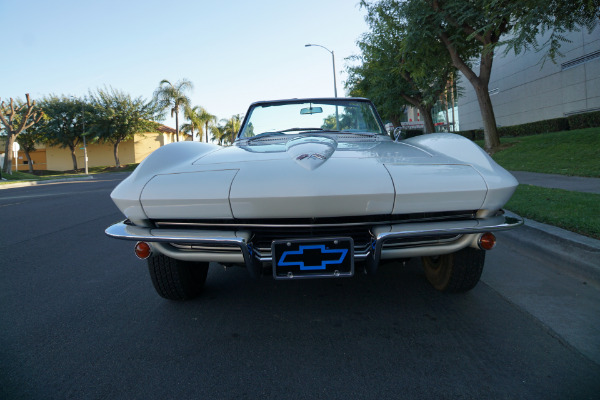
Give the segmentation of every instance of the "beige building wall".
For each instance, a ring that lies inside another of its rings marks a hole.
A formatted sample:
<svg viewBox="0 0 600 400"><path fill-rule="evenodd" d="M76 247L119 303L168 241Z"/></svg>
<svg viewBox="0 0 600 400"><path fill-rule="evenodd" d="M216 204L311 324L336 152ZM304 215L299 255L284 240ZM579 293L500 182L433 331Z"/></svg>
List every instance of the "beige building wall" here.
<svg viewBox="0 0 600 400"><path fill-rule="evenodd" d="M36 145L36 150L30 152L30 156L34 166L34 170L46 170L46 151L45 147L40 145ZM13 157L13 169L19 171L29 172L29 167L27 158L24 151L19 150L16 160ZM6 138L0 138L0 155L4 156L4 152L6 143ZM0 168L2 168L2 163L0 163Z"/></svg>
<svg viewBox="0 0 600 400"><path fill-rule="evenodd" d="M139 163L154 151L160 147L175 141L175 135L169 131L159 133L147 133L135 135L134 139L120 143L118 150L120 165ZM73 163L70 149L56 146L47 146L41 145L31 154L34 165L34 169L39 170L64 171L73 169ZM88 157L88 167L114 166L115 164L113 144L88 143L87 147ZM85 163L83 146L81 143L75 151L78 169L84 168ZM19 152L18 171L28 171L27 161L23 152ZM1 147L0 154L3 154L4 147ZM181 139L189 140L185 135ZM1 137L0 144L4 144Z"/></svg>
<svg viewBox="0 0 600 400"><path fill-rule="evenodd" d="M171 134L164 133L147 133L136 135L134 139L120 143L118 149L119 160L121 165L139 163L155 150L164 145L172 142ZM107 143L105 144L93 143L87 145L88 161L88 167L111 166L115 166L114 151L114 145ZM64 171L73 169L73 162L69 148L62 149L58 147L48 147L46 150L46 161L48 170ZM83 145L79 145L75 152L78 168L82 168L85 166Z"/></svg>
<svg viewBox="0 0 600 400"><path fill-rule="evenodd" d="M164 145L171 143L171 134L147 133L143 135L138 135L134 138L133 147L133 155L134 159L133 163L139 163L142 161L155 150Z"/></svg>
<svg viewBox="0 0 600 400"><path fill-rule="evenodd" d="M53 146L54 147L48 147L46 153L47 169L57 171L72 170L74 166L71 154L70 149ZM87 146L88 158L88 167L107 166L114 165L113 149L111 144L90 144ZM85 164L84 159L84 151L81 144L75 151L75 155L77 160L77 168L83 168ZM119 146L119 151L121 163L125 164L126 145L124 143Z"/></svg>

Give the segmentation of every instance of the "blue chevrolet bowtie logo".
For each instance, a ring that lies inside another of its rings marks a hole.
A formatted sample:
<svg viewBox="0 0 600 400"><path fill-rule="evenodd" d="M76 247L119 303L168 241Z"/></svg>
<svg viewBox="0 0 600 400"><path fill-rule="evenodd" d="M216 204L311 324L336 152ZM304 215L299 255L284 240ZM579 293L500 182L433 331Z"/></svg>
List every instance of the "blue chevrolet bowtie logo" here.
<svg viewBox="0 0 600 400"><path fill-rule="evenodd" d="M348 249L328 249L323 245L301 245L297 251L285 251L279 260L278 265L282 267L287 266L296 266L300 267L300 270L325 270L328 265L335 265L342 264L348 252ZM305 251L312 251L316 250L320 252L324 259L321 261L320 265L305 265L304 261L286 261L286 257L295 258L292 256L301 256L305 254Z"/></svg>

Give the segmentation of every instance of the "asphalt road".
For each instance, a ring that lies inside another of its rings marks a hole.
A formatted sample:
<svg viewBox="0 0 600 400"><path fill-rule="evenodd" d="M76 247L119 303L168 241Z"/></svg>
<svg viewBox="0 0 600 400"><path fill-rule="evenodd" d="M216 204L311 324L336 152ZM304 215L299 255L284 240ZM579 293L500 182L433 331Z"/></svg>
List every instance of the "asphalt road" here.
<svg viewBox="0 0 600 400"><path fill-rule="evenodd" d="M123 175L103 175L100 179L0 190L0 398L5 399L310 399L488 398L501 399L597 399L600 392L600 289L596 283L566 273L547 255L524 249L517 238L502 235L499 247L489 253L482 283L465 295L446 295L433 291L425 280L417 260L403 268L397 263L384 264L376 277L357 276L351 279L276 282L271 279L252 280L244 270L211 265L205 293L197 300L181 303L164 300L155 294L144 263L134 257L132 243L110 239L103 234L104 228L122 217L107 196Z"/></svg>

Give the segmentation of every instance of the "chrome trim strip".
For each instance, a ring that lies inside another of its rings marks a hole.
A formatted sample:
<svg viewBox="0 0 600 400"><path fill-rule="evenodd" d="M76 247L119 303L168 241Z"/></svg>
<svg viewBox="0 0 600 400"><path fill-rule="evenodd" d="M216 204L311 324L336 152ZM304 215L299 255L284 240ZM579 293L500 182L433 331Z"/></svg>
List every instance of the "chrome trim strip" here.
<svg viewBox="0 0 600 400"><path fill-rule="evenodd" d="M442 222L450 220L472 220L474 213L465 212L461 214L442 216L436 216L425 218L412 218L404 220L383 220L379 221L373 220L361 222L331 223L316 223L312 224L306 223L289 224L283 223L255 223L233 222L224 222L220 223L215 221L207 222L195 222L175 221L171 222L161 221L156 221L155 224L159 227L178 226L190 228L196 227L201 228L205 227L218 228L227 228L231 229L232 227L249 228L322 228L364 226L385 225L403 223L414 223L437 222Z"/></svg>
<svg viewBox="0 0 600 400"><path fill-rule="evenodd" d="M385 221L381 222L360 222L336 224L335 223L325 224L259 224L245 223L237 224L217 223L185 222L157 222L158 227L162 225L169 226L203 227L233 227L231 226L247 228L316 228L321 227L325 228L330 227L366 226L370 226L376 224L388 224L393 223L390 221Z"/></svg>
<svg viewBox="0 0 600 400"><path fill-rule="evenodd" d="M452 234L458 235L462 234L481 233L491 231L498 231L510 229L517 227L523 224L523 219L517 216L513 217L502 215L491 216L491 217L475 219L464 221L447 221L426 223L394 224L389 227L388 233L376 226L373 230L377 241L385 240L393 238L402 238L407 237Z"/></svg>
<svg viewBox="0 0 600 400"><path fill-rule="evenodd" d="M455 242L460 239L462 235L456 235L449 238L441 239L422 240L416 241L410 241L398 243L384 243L383 248L386 250L397 249L409 247L429 246L433 245L435 246L439 245L439 246Z"/></svg>
<svg viewBox="0 0 600 400"><path fill-rule="evenodd" d="M467 234L465 235L461 235L459 239L453 242L441 244L424 245L411 247L397 248L388 248L384 246L381 251L379 260L385 260L405 258L420 257L425 255L428 256L432 256L452 253L469 246L474 237L478 236L478 234Z"/></svg>
<svg viewBox="0 0 600 400"><path fill-rule="evenodd" d="M193 230L183 230L161 229L142 227L127 224L123 221L112 225L104 231L108 236L119 239L154 242L193 243L208 245L215 244L246 245L251 233L244 231L221 231L215 230L211 231Z"/></svg>

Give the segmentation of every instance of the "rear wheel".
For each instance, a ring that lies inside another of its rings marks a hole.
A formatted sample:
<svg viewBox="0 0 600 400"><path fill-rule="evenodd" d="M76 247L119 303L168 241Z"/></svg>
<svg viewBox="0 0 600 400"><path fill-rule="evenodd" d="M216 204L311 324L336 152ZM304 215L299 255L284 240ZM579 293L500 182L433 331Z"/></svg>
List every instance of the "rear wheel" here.
<svg viewBox="0 0 600 400"><path fill-rule="evenodd" d="M151 256L147 261L150 274L153 284L157 293L164 298L172 300L187 300L196 297L200 294L205 283L209 266L209 262L190 262L174 259L161 254Z"/></svg>
<svg viewBox="0 0 600 400"><path fill-rule="evenodd" d="M438 290L446 292L464 292L473 289L479 281L481 276L485 260L485 251L483 250L467 247L455 253L437 256L432 256L422 257L422 262L427 280Z"/></svg>

